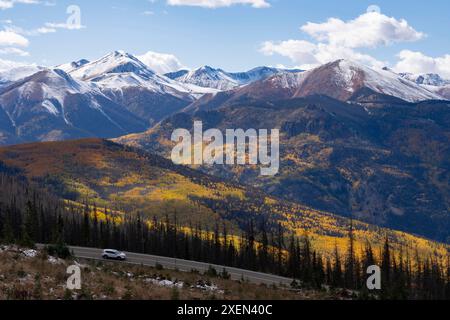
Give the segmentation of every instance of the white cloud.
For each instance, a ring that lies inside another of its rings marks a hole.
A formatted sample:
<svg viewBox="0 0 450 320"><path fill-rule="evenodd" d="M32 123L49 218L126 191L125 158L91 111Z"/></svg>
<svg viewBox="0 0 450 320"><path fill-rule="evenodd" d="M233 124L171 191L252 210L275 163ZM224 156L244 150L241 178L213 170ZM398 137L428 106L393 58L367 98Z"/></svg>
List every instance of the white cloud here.
<svg viewBox="0 0 450 320"><path fill-rule="evenodd" d="M398 54L399 62L395 65L394 70L398 72L408 72L417 74L428 73L436 73L440 75L445 78L450 79L450 55L448 54L441 57L431 57L419 52L412 51L408 50L403 50Z"/></svg>
<svg viewBox="0 0 450 320"><path fill-rule="evenodd" d="M359 48L363 47L370 48L389 45L397 42L414 41L422 39L425 35L411 27L406 20L402 19L398 20L395 18L387 16L378 12L367 12L352 20L346 22L337 18L331 18L323 23L315 23L309 22L301 27L301 30L320 42L325 42L337 46L343 46L349 48Z"/></svg>
<svg viewBox="0 0 450 320"><path fill-rule="evenodd" d="M260 50L263 54L270 55L278 54L287 57L296 64L297 68L308 70L322 64L339 59L347 59L360 62L361 63L376 68L381 68L387 64L384 62L380 61L369 55L358 52L350 48L330 44L320 43L317 44L303 40L285 40L287 41L276 42L266 41L262 46Z"/></svg>
<svg viewBox="0 0 450 320"><path fill-rule="evenodd" d="M8 60L0 59L0 72L11 70L11 69L20 67L29 66L29 64L13 61Z"/></svg>
<svg viewBox="0 0 450 320"><path fill-rule="evenodd" d="M339 59L346 59L353 60L372 67L379 68L387 65L387 62L378 60L369 54L355 50L361 48L374 48L401 42L416 41L423 38L425 35L411 27L406 20L389 17L376 11L372 11L363 14L355 19L346 21L336 18L331 18L323 23L314 23L310 22L300 27L300 30L313 38L314 42L303 40L267 41L262 44L260 51L267 55L272 55L277 54L288 58L299 67L305 69L309 69L318 65Z"/></svg>
<svg viewBox="0 0 450 320"><path fill-rule="evenodd" d="M195 6L209 8L227 7L238 4L243 4L250 5L255 8L266 8L271 6L266 0L167 0L167 4L174 6Z"/></svg>
<svg viewBox="0 0 450 320"><path fill-rule="evenodd" d="M4 30L7 31L11 32L24 36L35 36L43 34L53 33L57 31L55 28L53 28L45 26L35 29L30 30L26 30L20 27L13 25L7 25Z"/></svg>
<svg viewBox="0 0 450 320"><path fill-rule="evenodd" d="M46 24L45 22L45 27L51 29L61 29L74 30L78 30L86 28L87 27L80 24L62 23L53 23L47 22Z"/></svg>
<svg viewBox="0 0 450 320"><path fill-rule="evenodd" d="M41 27L33 31L36 32L34 33L40 34L55 33L56 31L56 29L54 28L45 27Z"/></svg>
<svg viewBox="0 0 450 320"><path fill-rule="evenodd" d="M0 0L0 10L4 10L8 9L13 8L16 3L27 4L39 4L40 2L41 1L33 0Z"/></svg>
<svg viewBox="0 0 450 320"><path fill-rule="evenodd" d="M6 30L2 30L4 31L0 31L0 46L14 46L25 47L29 45L29 41L23 36L15 32Z"/></svg>
<svg viewBox="0 0 450 320"><path fill-rule="evenodd" d="M10 47L6 47L8 48L0 48L0 54L7 55L15 55L23 57L31 55L28 52L18 48Z"/></svg>
<svg viewBox="0 0 450 320"><path fill-rule="evenodd" d="M169 54L159 53L150 51L146 53L136 57L140 60L145 64L151 69L156 72L162 74L175 71L185 68L181 62L180 62L176 56Z"/></svg>

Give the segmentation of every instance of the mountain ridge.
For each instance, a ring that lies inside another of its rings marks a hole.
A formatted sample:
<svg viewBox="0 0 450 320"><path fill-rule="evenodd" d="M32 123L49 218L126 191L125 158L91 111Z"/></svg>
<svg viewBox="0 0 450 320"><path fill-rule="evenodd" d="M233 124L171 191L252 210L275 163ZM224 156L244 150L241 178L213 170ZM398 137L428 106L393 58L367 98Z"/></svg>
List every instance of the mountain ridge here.
<svg viewBox="0 0 450 320"><path fill-rule="evenodd" d="M214 88L223 91L231 90L231 89L244 86L259 80L267 78L276 74L302 72L301 70L293 69L283 69L268 67L257 67L245 72L228 72L221 69L220 68L216 69L209 66L205 66L192 70L182 70L166 74L169 77L182 83L189 83L204 87Z"/></svg>
<svg viewBox="0 0 450 320"><path fill-rule="evenodd" d="M171 134L175 129L182 128L191 131L194 121L202 121L204 129L217 128L222 131L228 128L255 129L276 128L280 130L280 173L272 179L262 178L252 167L227 166L199 167L203 171L237 182L261 188L267 193L293 201L298 201L314 208L346 216L352 215L365 221L427 236L444 241L449 241L450 237L446 226L450 226L450 220L447 213L450 207L450 190L448 186L450 149L450 110L448 101L428 101L412 103L377 94L369 90L357 98L362 102L349 103L321 95L281 100L237 100L231 103L225 98L219 103L213 99L213 108L206 106L187 113L179 113L168 118L146 132L118 138L114 141L141 148L169 157L172 145Z"/></svg>
<svg viewBox="0 0 450 320"><path fill-rule="evenodd" d="M261 100L272 101L318 95L326 95L339 100L365 104L369 108L376 102L394 103L395 98L411 102L433 99L443 99L450 95L448 86L419 85L388 70L377 71L346 60L338 60L309 71L290 70L265 67L258 67L245 72L231 73L210 67L204 67L191 71L176 72L169 75L176 78L185 77L186 82L174 80L154 72L136 57L123 51L115 51L93 61L83 59L51 69L36 67L23 67L6 72L0 73L0 98L1 104L0 121L3 125L0 131L0 144L11 144L32 141L59 140L92 136L111 138L144 131L168 117L181 111L190 113L211 110L226 104L230 105ZM70 114L78 122L75 127L71 126L63 110L65 97L74 111ZM223 91L198 85L227 86L233 82L231 90ZM200 83L189 83L198 72ZM49 75L57 75L66 86L51 80L56 77ZM93 120L99 117L100 125L96 129ZM56 124L49 117L63 119ZM12 94L10 88L21 87ZM103 104L108 111L98 107ZM49 77L40 77L43 73Z"/></svg>

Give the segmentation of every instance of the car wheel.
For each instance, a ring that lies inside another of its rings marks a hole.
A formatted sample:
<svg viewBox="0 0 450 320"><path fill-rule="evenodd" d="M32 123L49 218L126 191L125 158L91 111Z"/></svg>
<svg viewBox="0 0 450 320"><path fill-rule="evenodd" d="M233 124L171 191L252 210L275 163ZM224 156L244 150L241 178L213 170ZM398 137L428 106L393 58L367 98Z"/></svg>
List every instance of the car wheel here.
<svg viewBox="0 0 450 320"><path fill-rule="evenodd" d="M108 256L107 255L103 255L102 258L106 260L108 259Z"/></svg>

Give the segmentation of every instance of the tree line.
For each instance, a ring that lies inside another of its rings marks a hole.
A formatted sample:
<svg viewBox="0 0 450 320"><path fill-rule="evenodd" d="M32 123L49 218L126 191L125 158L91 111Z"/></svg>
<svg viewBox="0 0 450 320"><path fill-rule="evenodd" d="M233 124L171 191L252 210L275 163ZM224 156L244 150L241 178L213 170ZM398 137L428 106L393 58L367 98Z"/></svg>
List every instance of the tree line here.
<svg viewBox="0 0 450 320"><path fill-rule="evenodd" d="M107 248L179 258L276 274L294 279L292 284L293 288L311 288L319 290L329 289L344 292L356 298L365 299L450 299L450 257L444 262L436 256L421 257L417 251L413 253L408 250L393 251L388 236L380 253L376 254L368 241L362 253L356 253L352 224L349 226L348 245L345 252L340 252L336 246L332 255L321 253L316 250L307 234L301 237L297 237L287 232L279 225L273 226L263 221L258 223L250 220L242 228L242 234L232 236L225 226L216 225L213 230L204 229L201 225L180 226L174 214L159 221L156 217L151 219L139 214L124 216L120 218L106 208L100 210L87 203L83 205L71 205L43 191L33 188L23 179L12 176L8 173L0 173L0 242L32 247L35 243L84 246L88 247ZM377 265L381 267L381 290L369 291L366 285L368 266ZM103 212L103 218L99 219L98 211Z"/></svg>

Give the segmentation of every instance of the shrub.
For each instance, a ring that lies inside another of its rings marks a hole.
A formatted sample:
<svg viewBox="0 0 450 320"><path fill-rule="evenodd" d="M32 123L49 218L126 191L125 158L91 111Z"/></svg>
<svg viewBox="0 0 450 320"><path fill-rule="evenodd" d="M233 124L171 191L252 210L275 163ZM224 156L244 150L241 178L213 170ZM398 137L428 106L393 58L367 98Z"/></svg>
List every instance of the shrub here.
<svg viewBox="0 0 450 320"><path fill-rule="evenodd" d="M63 243L59 243L57 244L47 245L45 248L46 253L51 256L55 256L62 259L67 259L73 256L69 248Z"/></svg>
<svg viewBox="0 0 450 320"><path fill-rule="evenodd" d="M231 278L231 276L225 268L223 268L222 273L221 271L220 277L227 280Z"/></svg>
<svg viewBox="0 0 450 320"><path fill-rule="evenodd" d="M217 270L213 267L210 265L208 269L205 273L205 275L209 276L210 277L217 277L218 275Z"/></svg>

